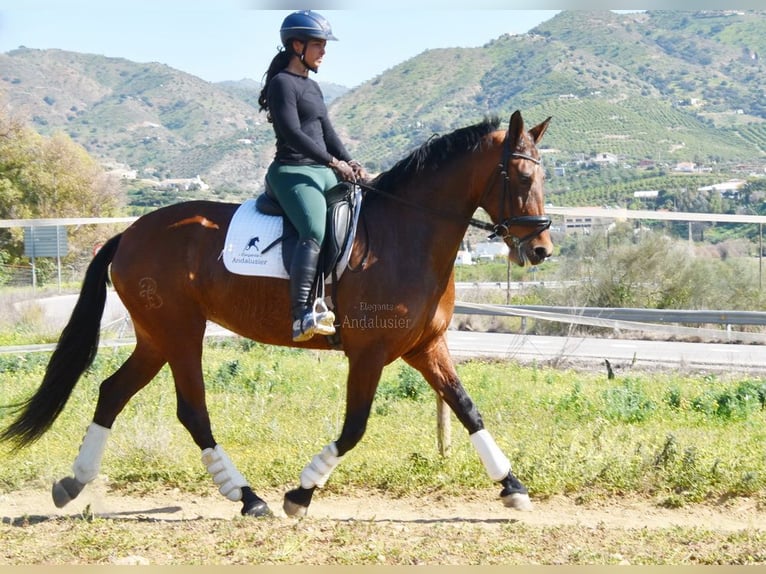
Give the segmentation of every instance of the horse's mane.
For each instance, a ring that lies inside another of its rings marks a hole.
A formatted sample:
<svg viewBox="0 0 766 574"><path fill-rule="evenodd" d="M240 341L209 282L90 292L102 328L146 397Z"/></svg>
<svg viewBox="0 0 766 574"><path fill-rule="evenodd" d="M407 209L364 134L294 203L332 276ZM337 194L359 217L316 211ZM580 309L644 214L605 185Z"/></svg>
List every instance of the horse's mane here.
<svg viewBox="0 0 766 574"><path fill-rule="evenodd" d="M478 150L487 135L498 129L500 122L498 117L493 116L486 118L481 122L471 126L460 128L448 134L441 136L434 136L386 171L378 175L371 183L377 189L388 192L392 192L398 187L411 178L420 173L426 168L437 169L453 160L457 155Z"/></svg>

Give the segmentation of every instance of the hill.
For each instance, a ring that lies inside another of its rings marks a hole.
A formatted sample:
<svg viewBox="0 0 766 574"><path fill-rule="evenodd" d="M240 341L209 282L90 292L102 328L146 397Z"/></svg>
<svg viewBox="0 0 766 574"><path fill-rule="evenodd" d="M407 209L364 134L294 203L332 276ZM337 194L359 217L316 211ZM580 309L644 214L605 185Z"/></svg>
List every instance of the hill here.
<svg viewBox="0 0 766 574"><path fill-rule="evenodd" d="M546 147L557 150L556 160L567 161L575 157L607 152L633 162L643 159L662 159L666 161L746 161L763 157L766 150L766 112L762 95L764 68L760 55L766 53L766 18L764 12L653 12L618 15L612 12L565 11L524 35L504 35L479 48L432 50L404 63L339 99L335 111L360 147L385 169L404 148L414 145L436 132L445 132L491 112L507 114L518 108L532 121L540 121L551 114L554 118L545 140Z"/></svg>
<svg viewBox="0 0 766 574"><path fill-rule="evenodd" d="M385 169L428 138L474 122L491 113L506 117L519 108L531 124L551 115L555 118L544 140L547 167L564 166L606 154L627 165L646 160L669 165L684 161L717 166L753 165L762 167L766 161L766 102L763 97L766 11L652 11L628 14L586 11L564 11L524 35L502 35L477 48L430 49L348 92L343 86L323 86L335 122L355 156L372 171ZM273 151L273 132L257 108L258 81L250 80L213 84L159 63L136 63L123 59L53 50L19 49L0 55L0 94L13 114L29 120L42 134L61 129L103 161L137 171L138 177L191 178L199 175L214 188L216 197L247 195L258 189ZM572 182L552 182L564 191Z"/></svg>
<svg viewBox="0 0 766 574"><path fill-rule="evenodd" d="M258 175L256 166L264 161L259 156L260 148L271 144L270 130L265 127L259 129L261 122L256 110L244 100L196 77L157 63L140 64L121 59L55 50L19 49L0 56L3 90L14 115L29 119L37 130L44 133L62 129L95 156L119 163L138 171L139 177L160 177L189 178L201 175L217 185L241 186Z"/></svg>

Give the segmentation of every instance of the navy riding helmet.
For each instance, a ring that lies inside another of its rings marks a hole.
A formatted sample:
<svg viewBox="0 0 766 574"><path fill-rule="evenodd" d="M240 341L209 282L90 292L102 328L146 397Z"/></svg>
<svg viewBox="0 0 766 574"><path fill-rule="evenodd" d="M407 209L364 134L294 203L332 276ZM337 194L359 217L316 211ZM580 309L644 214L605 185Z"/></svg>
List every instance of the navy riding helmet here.
<svg viewBox="0 0 766 574"><path fill-rule="evenodd" d="M286 17L283 22L280 31L280 35L282 43L287 49L291 39L296 39L306 42L309 38L331 41L339 40L332 33L330 23L320 14L314 11L309 10L305 11L296 11Z"/></svg>

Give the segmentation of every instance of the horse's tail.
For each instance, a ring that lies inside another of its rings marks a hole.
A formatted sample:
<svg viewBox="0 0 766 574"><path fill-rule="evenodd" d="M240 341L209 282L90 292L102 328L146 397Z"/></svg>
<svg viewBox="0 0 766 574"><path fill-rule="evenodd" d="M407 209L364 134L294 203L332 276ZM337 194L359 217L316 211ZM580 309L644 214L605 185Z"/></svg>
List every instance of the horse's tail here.
<svg viewBox="0 0 766 574"><path fill-rule="evenodd" d="M76 383L95 358L98 348L101 318L105 308L107 289L109 282L108 269L120 241L121 233L107 241L94 257L87 269L79 297L68 322L49 361L41 386L31 397L20 403L6 406L17 414L17 418L0 433L0 441L14 441L17 448L25 447L39 439L51 426L63 409Z"/></svg>

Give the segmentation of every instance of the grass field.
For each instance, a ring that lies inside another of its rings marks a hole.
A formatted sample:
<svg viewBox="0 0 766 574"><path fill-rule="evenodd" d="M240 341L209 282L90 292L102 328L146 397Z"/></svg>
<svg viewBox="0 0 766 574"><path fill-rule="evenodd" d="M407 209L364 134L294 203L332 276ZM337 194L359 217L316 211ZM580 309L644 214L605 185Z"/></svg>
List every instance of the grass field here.
<svg viewBox="0 0 766 574"><path fill-rule="evenodd" d="M558 499L573 501L575 515L622 500L643 501L634 513L653 508L672 513L689 512L703 506L699 526L636 528L575 524L536 525L516 522L512 514L503 519L359 521L309 517L300 521L205 518L176 521L98 517L87 508L62 517L27 515L2 517L0 564L531 564L763 564L766 530L722 531L704 520L720 501L754 503L759 517L766 503L766 384L763 379L686 375L678 373L637 373L609 380L603 374L496 362L468 361L457 366L463 382L481 410L488 427L539 505L549 500L556 516ZM302 468L324 445L338 437L343 420L346 365L343 355L267 347L239 339L208 342L204 358L210 411L216 436L257 492L282 492L295 486ZM322 499L359 500L463 501L497 494L463 431L454 423L452 453L445 459L437 453L434 396L417 373L398 361L385 370L366 435L360 445L345 457L322 492ZM111 497L134 496L140 509L157 500L220 498L199 459L199 452L176 418L173 386L167 369L134 399L116 422L102 465ZM127 349L102 349L92 368L79 383L61 417L38 443L15 454L5 454L0 469L0 503L23 491L39 490L39 508L51 503L42 499L53 481L67 475L94 408L99 383L123 362ZM4 404L23 399L40 384L48 355L0 355L0 386ZM0 427L9 423L9 412L0 411Z"/></svg>
<svg viewBox="0 0 766 574"><path fill-rule="evenodd" d="M682 505L712 497L757 495L766 489L766 379L684 375L676 373L637 373L609 380L602 374L496 362L468 361L459 365L460 377L482 412L487 427L513 462L516 473L537 496L568 495L603 497L618 493L638 493L661 498L665 505ZM292 484L310 457L339 435L344 415L346 363L340 352L321 353L268 347L241 340L211 342L204 351L208 398L215 435L256 489ZM416 372L399 361L386 368L363 442L343 460L327 487L361 486L406 494L434 488L449 494L490 484L466 436L455 421L452 455L443 459L437 452L433 394ZM131 402L117 420L103 464L115 487L138 491L169 487L205 491L211 486L195 445L175 417L175 396L167 368ZM0 469L0 488L10 490L41 481L46 484L67 473L94 408L99 383L120 365L128 351L124 349L102 350L89 373L81 380L60 419L38 443L12 457ZM20 401L40 384L47 359L46 353L0 357L3 403ZM1 412L0 426L10 422L9 413Z"/></svg>

